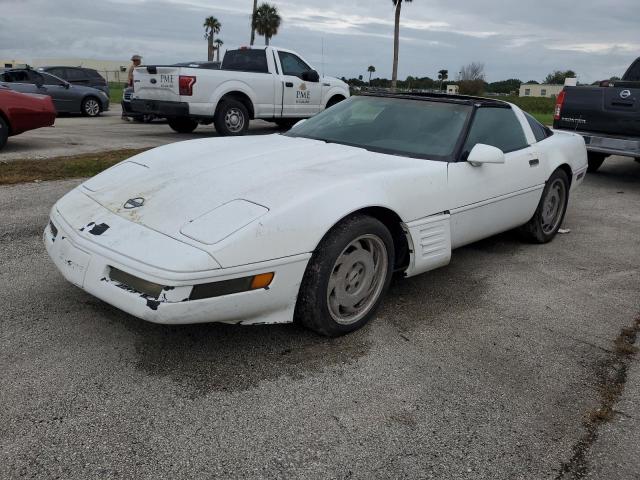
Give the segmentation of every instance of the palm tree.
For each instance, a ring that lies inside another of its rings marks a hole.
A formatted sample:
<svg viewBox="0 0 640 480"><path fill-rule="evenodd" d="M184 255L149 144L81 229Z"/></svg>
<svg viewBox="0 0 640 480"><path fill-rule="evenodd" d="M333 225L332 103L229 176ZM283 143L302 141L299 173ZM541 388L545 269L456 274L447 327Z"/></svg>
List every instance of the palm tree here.
<svg viewBox="0 0 640 480"><path fill-rule="evenodd" d="M394 55L393 59L392 82L392 88L395 89L397 84L398 55L399 53L399 38L400 18L401 8L403 0L396 0L392 0L395 8L395 18L394 41ZM410 2L413 0L404 0L406 2Z"/></svg>
<svg viewBox="0 0 640 480"><path fill-rule="evenodd" d="M262 3L257 9L253 19L253 26L259 35L263 35L265 38L265 45L268 46L271 37L277 34L281 23L281 18L279 15L276 7L267 3Z"/></svg>
<svg viewBox="0 0 640 480"><path fill-rule="evenodd" d="M203 26L205 29L205 33L204 37L208 42L208 61L213 61L213 49L214 51L213 42L213 37L221 31L221 25L217 18L210 16L205 19Z"/></svg>
<svg viewBox="0 0 640 480"><path fill-rule="evenodd" d="M221 46L225 43L219 38L218 38L214 41L216 53L216 61L220 62L220 50Z"/></svg>
<svg viewBox="0 0 640 480"><path fill-rule="evenodd" d="M371 85L371 79L372 73L374 73L376 71L375 66L371 65L372 66L369 66L367 70L369 73L369 85Z"/></svg>
<svg viewBox="0 0 640 480"><path fill-rule="evenodd" d="M251 18L252 18L251 25L251 31L250 46L253 46L255 41L255 28L253 20L255 17L257 9L257 0L253 0L253 10Z"/></svg>
<svg viewBox="0 0 640 480"><path fill-rule="evenodd" d="M443 82L448 79L448 70L444 69L443 69L438 72L438 78L440 81L440 90L442 90Z"/></svg>

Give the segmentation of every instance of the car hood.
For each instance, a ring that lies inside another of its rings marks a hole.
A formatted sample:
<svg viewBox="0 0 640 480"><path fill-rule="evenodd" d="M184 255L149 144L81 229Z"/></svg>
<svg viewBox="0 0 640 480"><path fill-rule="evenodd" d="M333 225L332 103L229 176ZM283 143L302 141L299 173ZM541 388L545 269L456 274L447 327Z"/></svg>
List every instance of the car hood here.
<svg viewBox="0 0 640 480"><path fill-rule="evenodd" d="M214 215L210 221L231 221L235 215L263 216L272 211L317 196L318 191L333 192L342 184L350 184L353 189L372 176L382 179L388 178L389 172L420 167L424 170L425 161L370 152L363 149L313 140L274 135L247 137L232 137L179 142L145 152L115 166L84 183L80 188L84 193L115 214L170 236L184 240L183 227L196 219L209 214L220 206L235 202L224 215ZM230 222L241 227L242 221Z"/></svg>

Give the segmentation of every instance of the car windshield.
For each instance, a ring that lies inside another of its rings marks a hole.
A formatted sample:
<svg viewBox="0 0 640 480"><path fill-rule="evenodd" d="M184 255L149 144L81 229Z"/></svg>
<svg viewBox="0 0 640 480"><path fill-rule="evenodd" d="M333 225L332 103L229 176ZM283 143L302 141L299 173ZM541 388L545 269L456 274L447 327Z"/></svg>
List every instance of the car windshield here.
<svg viewBox="0 0 640 480"><path fill-rule="evenodd" d="M461 136L466 122L472 110L472 106L436 101L388 97L355 96L297 125L285 135L313 139L359 147L378 152L438 160L450 160Z"/></svg>

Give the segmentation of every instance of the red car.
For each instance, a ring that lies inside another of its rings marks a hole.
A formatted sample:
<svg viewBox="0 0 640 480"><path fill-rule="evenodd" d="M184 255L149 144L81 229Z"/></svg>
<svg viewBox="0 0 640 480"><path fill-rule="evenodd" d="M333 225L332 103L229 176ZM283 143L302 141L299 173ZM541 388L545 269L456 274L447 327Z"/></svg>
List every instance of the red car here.
<svg viewBox="0 0 640 480"><path fill-rule="evenodd" d="M53 125L56 117L56 112L51 97L42 95L29 94L25 94L13 91L7 88L0 87L0 149L2 149L6 143L9 136L13 136L24 132L30 130Z"/></svg>

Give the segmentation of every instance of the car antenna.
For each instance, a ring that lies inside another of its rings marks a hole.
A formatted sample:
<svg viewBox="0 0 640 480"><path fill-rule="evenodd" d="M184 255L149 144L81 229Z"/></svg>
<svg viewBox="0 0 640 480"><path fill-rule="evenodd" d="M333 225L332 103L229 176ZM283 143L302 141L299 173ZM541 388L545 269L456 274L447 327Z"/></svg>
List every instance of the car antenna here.
<svg viewBox="0 0 640 480"><path fill-rule="evenodd" d="M322 57L321 68L321 74L323 78L324 76L324 38L322 35L321 40L321 53Z"/></svg>

